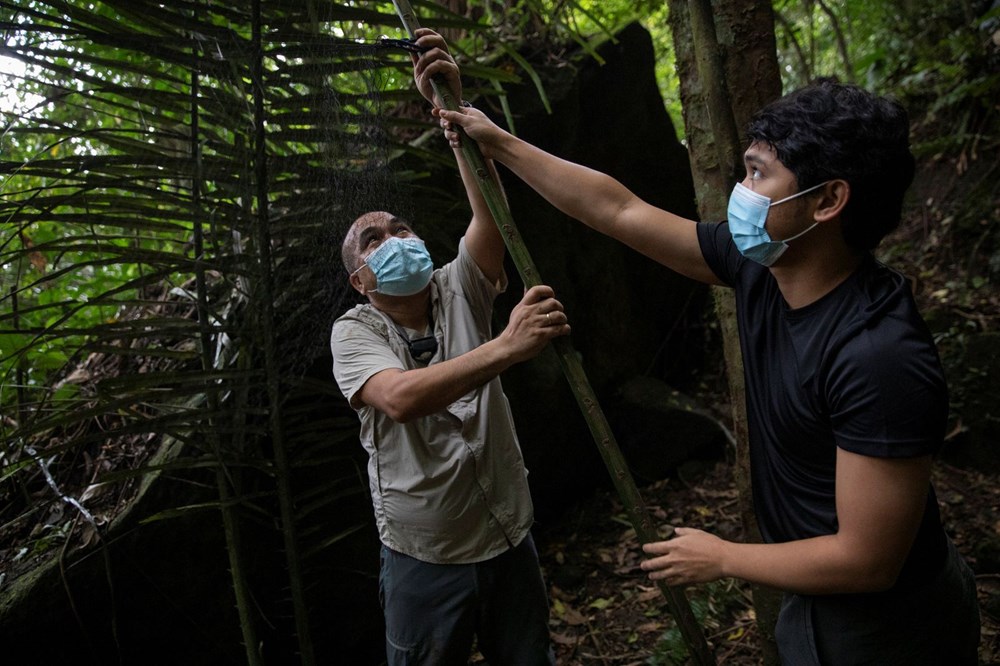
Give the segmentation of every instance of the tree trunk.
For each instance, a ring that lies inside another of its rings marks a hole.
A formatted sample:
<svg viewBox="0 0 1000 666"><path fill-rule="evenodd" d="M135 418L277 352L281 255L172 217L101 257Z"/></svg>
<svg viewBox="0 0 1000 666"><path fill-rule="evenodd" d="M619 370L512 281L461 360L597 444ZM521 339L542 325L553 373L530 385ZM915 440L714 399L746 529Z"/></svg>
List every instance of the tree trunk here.
<svg viewBox="0 0 1000 666"><path fill-rule="evenodd" d="M742 131L754 110L780 94L781 83L777 65L773 16L769 5L748 0L721 2L716 7L708 0L668 0L686 132L700 216L704 220L725 219L729 192L734 182L742 179ZM752 504L743 371L732 290L714 288L715 306L722 331L736 442L735 478L744 533L748 541L760 541ZM753 589L761 647L765 664L778 664L774 629L780 597L775 591L755 585Z"/></svg>

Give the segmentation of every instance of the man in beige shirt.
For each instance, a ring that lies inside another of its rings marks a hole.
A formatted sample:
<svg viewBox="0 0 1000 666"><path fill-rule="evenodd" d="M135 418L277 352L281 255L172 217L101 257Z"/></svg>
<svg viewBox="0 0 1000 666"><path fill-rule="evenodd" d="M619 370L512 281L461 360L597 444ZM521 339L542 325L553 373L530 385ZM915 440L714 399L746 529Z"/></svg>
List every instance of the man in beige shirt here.
<svg viewBox="0 0 1000 666"><path fill-rule="evenodd" d="M341 251L351 285L369 301L342 315L334 324L331 341L336 381L361 420L360 439L369 456L369 482L382 547L380 593L386 620L386 645L389 664L467 664L474 637L480 650L493 666L554 664L548 633L548 600L530 533L533 511L525 469L511 414L498 375L508 367L537 355L552 338L570 333L562 307L548 286L528 289L502 333L494 339L491 329L493 299L506 288L503 239L460 152L455 151L474 214L454 260L435 271L421 239L407 222L388 212L370 212L355 220L345 237ZM415 58L415 80L426 98L436 104L429 77L441 75L457 99L462 99L458 70L441 36L426 29L416 33L422 54Z"/></svg>

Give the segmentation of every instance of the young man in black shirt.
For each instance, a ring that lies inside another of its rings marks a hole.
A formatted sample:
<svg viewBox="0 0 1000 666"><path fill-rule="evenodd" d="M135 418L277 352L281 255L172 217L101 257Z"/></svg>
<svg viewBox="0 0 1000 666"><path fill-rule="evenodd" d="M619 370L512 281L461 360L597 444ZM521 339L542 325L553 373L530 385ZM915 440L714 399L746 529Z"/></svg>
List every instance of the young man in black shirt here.
<svg viewBox="0 0 1000 666"><path fill-rule="evenodd" d="M786 591L776 633L782 661L789 664L976 664L980 626L974 578L942 528L930 476L933 456L943 444L949 399L936 349L903 277L874 259L873 248L899 223L904 193L913 178L914 160L908 146L908 116L899 104L853 86L822 80L762 108L749 126L745 179L731 193L727 222L698 224L647 204L611 177L547 153L503 131L473 108L438 113L445 126L461 125L488 157L504 164L560 210L692 279L735 289L746 382L754 503L765 544L729 542L697 529L680 527L672 539L646 545L643 567L652 578L679 585L736 577Z"/></svg>

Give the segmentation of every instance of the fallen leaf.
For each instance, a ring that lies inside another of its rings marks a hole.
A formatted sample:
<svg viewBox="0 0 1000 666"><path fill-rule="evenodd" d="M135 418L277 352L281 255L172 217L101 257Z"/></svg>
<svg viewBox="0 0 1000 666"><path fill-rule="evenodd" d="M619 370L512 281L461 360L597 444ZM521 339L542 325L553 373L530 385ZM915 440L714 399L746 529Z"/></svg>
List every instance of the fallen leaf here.
<svg viewBox="0 0 1000 666"><path fill-rule="evenodd" d="M583 636L573 636L556 632L552 632L550 633L552 641L560 645L575 646L582 642Z"/></svg>
<svg viewBox="0 0 1000 666"><path fill-rule="evenodd" d="M551 605L551 613L555 615L560 617L564 615L566 611L566 607L559 598L553 598Z"/></svg>
<svg viewBox="0 0 1000 666"><path fill-rule="evenodd" d="M563 615L563 619L565 623L571 626L577 626L587 624L587 617L577 610L567 605Z"/></svg>
<svg viewBox="0 0 1000 666"><path fill-rule="evenodd" d="M745 628L741 626L736 630L727 635L726 639L730 641L737 640L742 637L745 633Z"/></svg>
<svg viewBox="0 0 1000 666"><path fill-rule="evenodd" d="M588 607L593 608L600 610L606 609L607 607L611 606L615 598L613 597L609 599L602 598L598 598L591 602Z"/></svg>

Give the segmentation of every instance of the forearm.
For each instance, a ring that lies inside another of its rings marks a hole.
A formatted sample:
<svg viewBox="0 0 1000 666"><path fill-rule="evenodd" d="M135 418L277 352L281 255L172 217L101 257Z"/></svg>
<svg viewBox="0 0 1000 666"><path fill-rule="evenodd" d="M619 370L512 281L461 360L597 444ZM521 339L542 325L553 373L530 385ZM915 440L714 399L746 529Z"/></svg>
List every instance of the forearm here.
<svg viewBox="0 0 1000 666"><path fill-rule="evenodd" d="M494 158L503 164L554 206L566 214L603 233L614 236L614 223L618 214L629 205L638 201L634 194L612 177L584 166L568 161L546 152L514 136L508 134L494 146Z"/></svg>
<svg viewBox="0 0 1000 666"><path fill-rule="evenodd" d="M670 575L670 568L683 572L698 571L699 562L708 562L699 581L721 576L732 576L790 591L811 594L871 592L887 589L894 584L913 545L926 504L930 477L930 455L911 458L875 458L837 449L836 513L838 520L838 533L774 544L743 544L718 541L697 530L677 529L678 537L652 546L653 552L664 556L652 567Z"/></svg>
<svg viewBox="0 0 1000 666"><path fill-rule="evenodd" d="M466 233L466 248L473 260L490 282L496 283L502 274L505 251L504 242L493 214L483 194L483 184L479 175L473 171L461 150L455 148L455 155L473 215ZM506 205L502 188L494 164L491 160L485 160L487 171L486 178L496 185L500 199L494 205Z"/></svg>
<svg viewBox="0 0 1000 666"><path fill-rule="evenodd" d="M505 135L495 146L494 156L557 208L599 232L619 241L659 263L693 279L710 284L719 284L719 279L705 262L698 240L695 222L650 205L638 197L617 180L601 172L557 157L510 135Z"/></svg>
<svg viewBox="0 0 1000 666"><path fill-rule="evenodd" d="M474 218L478 219L495 227L493 214L483 193L483 180L480 175L474 172L465 157L464 152L456 147L454 151L460 174ZM483 158L487 171L486 177L496 184L502 202L506 202L506 197L499 179L493 160Z"/></svg>
<svg viewBox="0 0 1000 666"><path fill-rule="evenodd" d="M461 356L420 368L404 371L384 371L372 377L362 390L362 401L385 413L394 420L403 423L438 412L468 393L487 383L512 364L512 355L504 349L502 341L494 339Z"/></svg>
<svg viewBox="0 0 1000 666"><path fill-rule="evenodd" d="M851 548L840 535L828 535L802 540L772 544L726 542L721 563L722 576L742 578L751 582L791 592L805 594L828 594L873 592L887 589L895 580L900 568L877 558L867 557L856 548Z"/></svg>
<svg viewBox="0 0 1000 666"><path fill-rule="evenodd" d="M485 154L504 164L517 176L562 212L672 269L699 281L718 284L719 280L705 262L697 237L697 225L692 221L646 203L613 177L590 168L555 156L522 140L499 128L482 113L474 110L455 111L439 110L438 115L448 123L463 126L468 136L479 142ZM454 131L449 138L453 146L460 145L459 135Z"/></svg>

